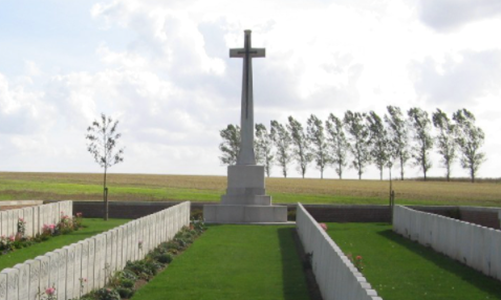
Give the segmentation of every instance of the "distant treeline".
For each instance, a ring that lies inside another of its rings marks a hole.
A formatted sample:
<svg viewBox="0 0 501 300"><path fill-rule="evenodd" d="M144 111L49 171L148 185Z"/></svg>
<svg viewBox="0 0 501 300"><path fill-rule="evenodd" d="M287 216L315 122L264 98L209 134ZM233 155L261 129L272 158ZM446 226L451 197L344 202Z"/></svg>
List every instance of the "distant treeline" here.
<svg viewBox="0 0 501 300"><path fill-rule="evenodd" d="M432 166L430 152L434 147L441 157L440 166L446 170L445 180L450 181L451 165L458 159L464 169L468 170L471 182L474 182L480 165L485 161L485 155L481 150L485 137L483 130L476 126L474 115L466 109L460 109L449 116L439 108L431 114L419 108L411 108L404 114L400 108L395 106L387 106L387 112L382 118L373 111L367 113L346 111L341 118L331 113L324 122L312 114L304 126L290 115L286 124L271 120L269 129L263 124L256 124L254 147L257 163L265 166L266 173L269 177L271 166L276 165L281 168L283 176L287 177L288 168L292 162L296 163L299 171L304 179L307 168L313 163L320 171L322 179L325 168L332 166L341 180L346 168L351 167L357 171L360 180L366 168L373 163L378 169L382 180L384 168L392 168L394 164L400 166L400 179L404 179L406 165L411 164L420 168L423 173L423 180L427 180L427 173ZM240 144L240 126L231 124L219 132L223 140L219 147L222 152L220 159L223 164L232 165L236 163Z"/></svg>

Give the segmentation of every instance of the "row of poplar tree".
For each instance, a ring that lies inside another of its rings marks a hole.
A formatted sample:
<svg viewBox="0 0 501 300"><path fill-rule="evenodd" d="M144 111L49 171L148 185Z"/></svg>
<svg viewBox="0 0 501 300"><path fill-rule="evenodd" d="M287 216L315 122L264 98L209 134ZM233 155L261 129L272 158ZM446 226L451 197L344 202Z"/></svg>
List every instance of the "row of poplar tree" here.
<svg viewBox="0 0 501 300"><path fill-rule="evenodd" d="M475 116L466 109L461 109L453 113L450 119L446 113L439 109L430 114L419 108L411 108L404 114L400 108L395 106L389 106L383 118L373 111L365 113L346 111L341 119L331 113L324 122L312 114L304 126L290 115L286 124L282 124L275 120L271 121L269 131L264 124L255 124L255 135L254 148L258 164L265 166L265 172L269 177L271 167L275 164L281 167L283 176L287 178L287 171L291 162L296 162L300 173L304 177L308 167L312 162L320 171L322 179L326 167L333 166L340 180L346 167L355 168L360 180L367 165L374 164L378 169L382 180L384 168L391 168L396 162L400 167L400 176L403 181L405 166L410 163L422 169L424 180L427 180L427 173L432 166L430 153L434 146L441 157L441 165L446 171L446 178L450 181L451 165L459 158L462 168L467 169L473 182L480 166L485 160L485 154L481 150L485 136L481 128L475 126ZM240 126L231 124L219 132L223 140L219 147L222 152L221 160L223 164L231 165L236 163L240 142Z"/></svg>

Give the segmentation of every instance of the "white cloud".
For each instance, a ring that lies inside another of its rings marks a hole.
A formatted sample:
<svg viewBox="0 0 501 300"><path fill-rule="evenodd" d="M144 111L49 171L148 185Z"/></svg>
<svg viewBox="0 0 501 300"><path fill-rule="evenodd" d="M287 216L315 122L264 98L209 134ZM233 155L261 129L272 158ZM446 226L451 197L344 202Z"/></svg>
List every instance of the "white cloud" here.
<svg viewBox="0 0 501 300"><path fill-rule="evenodd" d="M418 5L420 13L420 17L424 23L438 31L446 32L455 30L470 23L484 19L497 17L501 15L501 2L494 0L419 0Z"/></svg>
<svg viewBox="0 0 501 300"><path fill-rule="evenodd" d="M501 43L495 37L501 21L498 17L498 5L492 1L348 1L293 0L241 2L222 0L200 1L111 0L88 4L92 22L79 27L89 28L97 38L91 40L83 35L81 43L94 52L48 65L42 56L28 57L19 52L24 69L14 76L0 75L0 133L5 137L0 142L0 151L18 148L19 154L11 154L27 163L9 165L10 169L30 170L29 152L36 152L40 162L36 166L37 170L95 171L96 166L85 152L84 130L102 112L119 119L126 151L124 164L116 167L113 171L197 174L225 174L218 160L219 131L228 124L239 122L242 60L228 57L228 49L243 47L243 29L253 29L253 47L266 47L267 57L253 60L256 121L267 124L273 119L284 122L289 114L304 122L311 113L325 119L331 111L341 118L346 110L383 113L388 104L400 106L404 111L415 105L432 112L437 106L451 112L463 106L474 112L489 138L495 140L496 114L488 114L501 94L497 84L501 69ZM496 141L486 143L487 157L495 157ZM366 177L378 177L375 168L369 167ZM318 172L311 165L308 175L313 177ZM437 159L434 170L442 176ZM495 174L495 169L486 168L488 174ZM501 167L501 161L489 165ZM117 32L121 35L116 40L112 36ZM43 138L32 138L43 133ZM279 175L278 167L272 173ZM447 14L437 13L447 9Z"/></svg>

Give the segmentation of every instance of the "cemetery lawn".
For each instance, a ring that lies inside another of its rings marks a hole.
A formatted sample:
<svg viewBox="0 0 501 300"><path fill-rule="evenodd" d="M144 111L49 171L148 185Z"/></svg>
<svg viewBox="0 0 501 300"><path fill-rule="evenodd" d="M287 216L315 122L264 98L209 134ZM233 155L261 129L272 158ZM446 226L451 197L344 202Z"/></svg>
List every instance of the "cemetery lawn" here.
<svg viewBox="0 0 501 300"><path fill-rule="evenodd" d="M18 263L22 263L27 260L46 253L63 247L114 228L126 223L131 220L125 219L109 219L107 222L102 219L84 218L82 223L86 227L68 234L52 237L48 240L25 248L19 249L4 255L0 255L0 270L11 267Z"/></svg>
<svg viewBox="0 0 501 300"><path fill-rule="evenodd" d="M227 180L225 176L156 175L134 174L112 174L108 174L109 199L117 201L186 201L213 202L220 201L220 196L225 194ZM267 193L272 196L275 203L334 204L388 204L389 182L377 180L356 180L281 178L266 178ZM0 172L0 200L30 200L34 199L47 200L102 200L102 174L56 173L32 173ZM501 185L498 180L485 180L473 184L467 181L454 181L450 182L431 180L426 182L413 180L397 181L392 183L396 194L396 203L399 204L496 206L501 208Z"/></svg>
<svg viewBox="0 0 501 300"><path fill-rule="evenodd" d="M474 299L501 299L501 286L499 282L430 249L402 237L393 232L390 225L373 223L328 223L328 233L345 254L351 253L354 257L361 254L365 266L363 272L368 281L377 292L379 296L386 300L439 299L469 300Z"/></svg>
<svg viewBox="0 0 501 300"><path fill-rule="evenodd" d="M309 299L306 282L301 263L293 240L294 226L221 225L211 225L202 236L198 238L186 252L175 258L168 268L158 275L134 295L133 300L146 299L150 300L177 299L190 300L228 299L253 300L258 299L281 300Z"/></svg>

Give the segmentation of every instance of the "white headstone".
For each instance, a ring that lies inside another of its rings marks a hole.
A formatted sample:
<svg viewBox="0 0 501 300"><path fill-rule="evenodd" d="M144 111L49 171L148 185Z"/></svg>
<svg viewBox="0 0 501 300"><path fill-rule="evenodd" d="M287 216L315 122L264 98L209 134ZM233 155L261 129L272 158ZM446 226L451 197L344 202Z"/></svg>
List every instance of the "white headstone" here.
<svg viewBox="0 0 501 300"><path fill-rule="evenodd" d="M36 299L36 295L37 295L39 291L40 279L40 261L36 260L28 260L24 262L29 266L29 277L28 294L26 299Z"/></svg>
<svg viewBox="0 0 501 300"><path fill-rule="evenodd" d="M1 271L1 273L5 273L7 276L7 288L6 299L11 300L18 300L19 284L19 272L17 269L7 268Z"/></svg>
<svg viewBox="0 0 501 300"><path fill-rule="evenodd" d="M82 270L82 244L80 243L76 243L71 245L73 247L74 251L74 262L75 260L73 267L74 276L73 285L73 294L75 298L77 298L82 295L80 295L80 288L81 280L83 281ZM84 284L86 282L81 282Z"/></svg>
<svg viewBox="0 0 501 300"><path fill-rule="evenodd" d="M62 250L66 252L66 299L71 299L75 297L74 291L75 281L79 281L75 271L75 265L77 264L76 259L75 250L75 246L73 245L69 245L71 246L65 246Z"/></svg>
<svg viewBox="0 0 501 300"><path fill-rule="evenodd" d="M17 217L18 215L16 210L8 210L8 216L7 220L8 224L7 226L8 230L7 236L15 235L17 231Z"/></svg>
<svg viewBox="0 0 501 300"><path fill-rule="evenodd" d="M43 292L47 288L51 286L49 282L50 265L50 261L49 256L45 255L43 256L39 256L35 258L35 261L39 262L40 267L39 276L39 290Z"/></svg>
<svg viewBox="0 0 501 300"><path fill-rule="evenodd" d="M106 237L104 234L100 234L95 237L96 242L95 259L95 272L94 270L95 278L95 285L99 288L103 287L105 284L106 273L109 271L106 268L106 257L105 259L106 251Z"/></svg>
<svg viewBox="0 0 501 300"><path fill-rule="evenodd" d="M0 300L7 300L7 274L3 272L1 272L0 275Z"/></svg>
<svg viewBox="0 0 501 300"><path fill-rule="evenodd" d="M88 271L89 266L88 268L89 262L88 264L89 252L89 245L88 240L78 242L79 246L80 245L81 250L80 255L81 253L81 266L80 277L84 282L83 286L82 293L80 293L80 296L89 292L90 291L89 284L89 279L90 277Z"/></svg>
<svg viewBox="0 0 501 300"><path fill-rule="evenodd" d="M33 222L33 209L32 207L28 207L23 209L24 220L26 224L25 225L25 235L30 237L34 236L33 231L34 233L33 227L34 223Z"/></svg>
<svg viewBox="0 0 501 300"><path fill-rule="evenodd" d="M119 270L123 269L124 265L122 260L123 242L123 227L120 226L116 228L116 243L115 241L116 246L114 250L115 251L116 263L116 270Z"/></svg>
<svg viewBox="0 0 501 300"><path fill-rule="evenodd" d="M22 264L16 264L13 269L17 269L19 273L19 283L18 288L19 290L18 295L19 299L28 299L30 283L29 279L29 265L24 263Z"/></svg>
<svg viewBox="0 0 501 300"><path fill-rule="evenodd" d="M106 237L106 262L109 266L110 272L114 272L117 270L116 267L116 243L117 233L116 228L105 233Z"/></svg>
<svg viewBox="0 0 501 300"><path fill-rule="evenodd" d="M44 287L43 290L44 292L46 288L51 287L55 287L58 292L59 288L59 253L58 253L54 251L46 254L46 255L49 259L49 268L48 275L49 285Z"/></svg>
<svg viewBox="0 0 501 300"><path fill-rule="evenodd" d="M95 261L95 241L93 238L89 238L88 241L89 246L88 251L88 255L87 274L88 286L90 290L91 290L97 287L96 286L94 282L95 274L95 267L94 269Z"/></svg>
<svg viewBox="0 0 501 300"><path fill-rule="evenodd" d="M67 275L66 271L67 263L66 265L67 259L67 252L63 249L58 249L53 252L58 253L59 257L57 258L58 278L56 285L58 287L57 291L58 299L66 299L66 285Z"/></svg>

